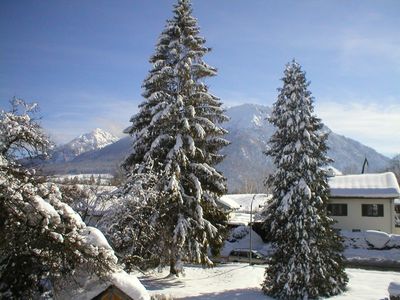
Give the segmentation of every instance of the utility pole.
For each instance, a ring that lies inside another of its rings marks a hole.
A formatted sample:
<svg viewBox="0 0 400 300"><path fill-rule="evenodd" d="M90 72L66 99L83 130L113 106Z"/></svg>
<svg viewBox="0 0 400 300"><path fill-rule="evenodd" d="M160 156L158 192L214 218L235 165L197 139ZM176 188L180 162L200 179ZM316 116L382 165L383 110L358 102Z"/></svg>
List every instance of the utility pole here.
<svg viewBox="0 0 400 300"><path fill-rule="evenodd" d="M252 198L250 209L250 224L249 222L250 228L250 244L249 261L249 265L252 265L252 218L252 212L253 202L257 194L254 194Z"/></svg>

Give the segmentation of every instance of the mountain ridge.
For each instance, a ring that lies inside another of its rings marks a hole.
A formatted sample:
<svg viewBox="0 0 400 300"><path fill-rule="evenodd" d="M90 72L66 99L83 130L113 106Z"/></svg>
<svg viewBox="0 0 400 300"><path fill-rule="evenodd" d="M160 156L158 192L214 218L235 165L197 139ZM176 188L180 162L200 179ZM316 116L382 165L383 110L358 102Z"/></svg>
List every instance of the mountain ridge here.
<svg viewBox="0 0 400 300"><path fill-rule="evenodd" d="M68 162L72 160L78 156L87 152L101 149L119 140L118 138L110 133L103 130L99 128L96 128L90 132L82 134L65 144L59 146L53 151L52 156L52 161L59 162Z"/></svg>
<svg viewBox="0 0 400 300"><path fill-rule="evenodd" d="M222 126L229 131L225 138L232 143L221 151L226 157L217 167L227 177L229 192L237 192L241 191L254 192L263 191L263 180L273 168L272 161L263 154L269 139L276 129L268 122L267 117L271 112L271 107L255 104L244 104L226 109L226 113L231 119ZM119 140L99 149L84 152L67 161L47 164L43 169L47 173L112 173L116 171L120 163L127 154L132 143L132 137L125 137ZM328 156L334 159L333 166L346 174L359 173L366 156L369 162L369 172L384 171L388 166L391 160L371 148L355 140L335 133L326 126L324 130L329 132L328 143L329 149Z"/></svg>

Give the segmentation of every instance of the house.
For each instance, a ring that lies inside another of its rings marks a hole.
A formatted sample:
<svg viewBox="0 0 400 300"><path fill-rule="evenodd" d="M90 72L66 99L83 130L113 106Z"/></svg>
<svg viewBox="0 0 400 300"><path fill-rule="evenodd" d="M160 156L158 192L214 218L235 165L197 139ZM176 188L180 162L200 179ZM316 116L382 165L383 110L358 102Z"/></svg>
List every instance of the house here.
<svg viewBox="0 0 400 300"><path fill-rule="evenodd" d="M400 189L398 183L394 174L390 172L385 173L334 176L329 178L330 194L328 209L329 214L338 222L334 226L339 229L343 229L356 231L367 230L377 230L389 233L400 233L400 228L395 226L395 199L400 197Z"/></svg>
<svg viewBox="0 0 400 300"><path fill-rule="evenodd" d="M129 274L122 270L116 271L110 274L105 278L100 278L94 274L91 274L82 268L76 271L74 278L60 278L58 283L53 291L55 300L73 299L76 300L107 300L111 299L116 300L150 300L150 296L145 288L139 281L136 276Z"/></svg>
<svg viewBox="0 0 400 300"><path fill-rule="evenodd" d="M267 203L270 199L272 195L262 194L228 194L223 196L217 201L217 205L223 209L224 211L229 213L228 225L233 226L246 225L254 221L255 217Z"/></svg>
<svg viewBox="0 0 400 300"><path fill-rule="evenodd" d="M390 172L375 174L342 175L335 169L331 176L328 179L330 190L330 194L328 206L328 212L333 219L338 222L333 226L339 229L356 231L369 230L377 230L389 233L395 233L400 234L400 193L400 189L398 183L394 174ZM239 225L248 225L250 221L250 207L254 194L231 194L223 196L219 199L218 204L230 213L228 224L232 226ZM271 199L271 195L257 193L253 201L252 222L260 209L260 207L265 205Z"/></svg>
<svg viewBox="0 0 400 300"><path fill-rule="evenodd" d="M135 300L132 298L120 289L117 287L113 285L110 285L107 289L103 291L98 295L91 299L94 300L111 300L109 299L116 300Z"/></svg>

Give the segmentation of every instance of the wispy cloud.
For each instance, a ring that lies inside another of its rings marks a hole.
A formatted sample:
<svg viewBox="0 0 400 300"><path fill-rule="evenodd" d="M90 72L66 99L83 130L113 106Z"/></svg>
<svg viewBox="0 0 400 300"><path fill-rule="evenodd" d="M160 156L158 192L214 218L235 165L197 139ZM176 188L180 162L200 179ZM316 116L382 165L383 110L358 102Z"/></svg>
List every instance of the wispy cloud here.
<svg viewBox="0 0 400 300"><path fill-rule="evenodd" d="M55 113L49 113L47 118L43 118L43 124L46 129L54 140L59 144L67 142L72 139L81 134L92 130L98 127L110 132L119 137L123 136L122 132L129 124L130 117L137 112L139 101L125 99L116 95L111 95L86 92L80 92L67 96L73 98L76 102L72 102L70 106L66 105L66 113L59 111ZM78 101L79 105L75 105Z"/></svg>
<svg viewBox="0 0 400 300"><path fill-rule="evenodd" d="M398 33L391 35L377 35L369 34L369 35L357 32L352 32L344 35L338 45L339 49L339 54L338 59L342 66L346 67L348 69L354 69L355 72L361 72L360 68L372 71L376 68L378 64L374 63L379 61L379 65L383 68L391 68L397 71L400 71L400 36Z"/></svg>
<svg viewBox="0 0 400 300"><path fill-rule="evenodd" d="M377 104L379 101L372 102L355 100L340 103L332 101L325 101L317 103L316 110L318 116L322 118L323 122L335 132L357 140L375 149L380 152L389 156L400 152L400 98L396 101L386 101L390 104Z"/></svg>

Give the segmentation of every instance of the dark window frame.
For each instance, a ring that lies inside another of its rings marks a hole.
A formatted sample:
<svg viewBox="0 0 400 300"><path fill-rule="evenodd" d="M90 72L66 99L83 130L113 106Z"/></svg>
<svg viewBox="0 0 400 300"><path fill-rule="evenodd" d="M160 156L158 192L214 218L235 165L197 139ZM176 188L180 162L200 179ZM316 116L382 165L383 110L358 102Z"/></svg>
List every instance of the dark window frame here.
<svg viewBox="0 0 400 300"><path fill-rule="evenodd" d="M348 216L348 204L346 203L328 203L327 209L328 211L328 215L331 216Z"/></svg>
<svg viewBox="0 0 400 300"><path fill-rule="evenodd" d="M384 217L384 204L362 204L362 217Z"/></svg>

